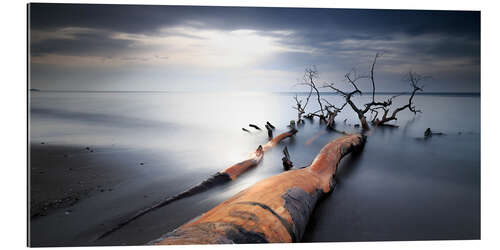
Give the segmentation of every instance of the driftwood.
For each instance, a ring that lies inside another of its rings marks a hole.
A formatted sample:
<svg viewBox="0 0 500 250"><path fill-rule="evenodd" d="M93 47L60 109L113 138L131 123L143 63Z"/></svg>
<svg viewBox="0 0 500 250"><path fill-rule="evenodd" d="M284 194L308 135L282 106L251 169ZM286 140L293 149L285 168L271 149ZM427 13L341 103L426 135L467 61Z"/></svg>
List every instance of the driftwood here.
<svg viewBox="0 0 500 250"><path fill-rule="evenodd" d="M395 95L386 100L380 101L375 99L376 88L374 70L377 60L381 54L377 53L374 58L368 75L359 75L354 69L345 75L345 79L352 88L352 91L345 91L340 89L333 83L326 83L323 87L332 89L334 92L343 96L346 102L356 114L364 131L368 131L369 127L366 115L369 111L373 116L371 123L375 126L387 126L389 122L397 120L397 114L402 111L407 109L415 114L422 112L416 109L413 100L416 93L423 90L423 89L419 82L428 78L412 71L409 71L405 80L409 82L412 89L411 94L408 100L408 103L400 107L392 108L394 98L395 99L403 94ZM361 106L357 106L352 99L356 95L362 95L363 93L358 86L358 82L364 79L369 79L372 85L371 96L371 101ZM391 109L393 109L392 113L389 114ZM382 117L378 117L380 113Z"/></svg>
<svg viewBox="0 0 500 250"><path fill-rule="evenodd" d="M256 166L260 163L265 152L272 148L284 139L294 135L298 131L293 129L275 137L264 145L260 145L256 150L250 154L248 159L231 166L222 171L215 174L201 183L192 187L187 190L156 203L150 207L145 208L137 212L102 234L96 239L98 240L107 236L138 218L154 210L162 207L180 199L189 197L205 191L213 187L224 184L237 178L237 177L251 168Z"/></svg>
<svg viewBox="0 0 500 250"><path fill-rule="evenodd" d="M261 130L261 128L256 125L252 124L249 124L249 126L254 128L258 130Z"/></svg>
<svg viewBox="0 0 500 250"><path fill-rule="evenodd" d="M273 137L273 132L271 126L270 127L267 123L265 126L267 130L268 134L268 137L271 138Z"/></svg>
<svg viewBox="0 0 500 250"><path fill-rule="evenodd" d="M269 121L266 121L266 125L268 125L273 131L275 129L275 125L274 127Z"/></svg>
<svg viewBox="0 0 500 250"><path fill-rule="evenodd" d="M321 99L320 93L317 86L316 82L319 78L319 74L315 66L308 68L305 69L305 72L303 78L303 82L297 84L307 86L310 88L310 92L307 98L306 106L309 99L310 97L313 90L314 90L317 100L320 109L312 113L309 113L309 116L317 116L321 119L319 120L324 120L325 118L325 111L322 103L320 99ZM300 111L299 106L300 102L298 101L296 97L295 98L295 99L297 103L297 109L299 112L299 121L300 119ZM305 111L306 110L303 110L302 115ZM305 104L303 108L304 109L305 109Z"/></svg>
<svg viewBox="0 0 500 250"><path fill-rule="evenodd" d="M428 138L434 135L444 135L444 133L440 132L434 132L429 128L427 128L424 133L424 138Z"/></svg>
<svg viewBox="0 0 500 250"><path fill-rule="evenodd" d="M344 103L341 107L337 107L329 102L325 99L322 100L326 103L325 108L328 114L327 117L328 117L326 125L327 125L327 128L332 128L332 130L335 126L335 119L337 116L347 104L348 103ZM333 108L333 112L332 110Z"/></svg>
<svg viewBox="0 0 500 250"><path fill-rule="evenodd" d="M297 122L299 124L303 122L302 117L302 115L306 113L306 108L309 102L310 96L311 98L313 88L311 86L310 89L308 96L307 95L305 104L302 104L302 100L299 100L297 94L295 95L294 99L296 102L296 106L294 107L293 108L297 110L298 113L296 114L298 115Z"/></svg>
<svg viewBox="0 0 500 250"><path fill-rule="evenodd" d="M427 128L424 133L425 138L426 137L428 137L432 136L432 132L430 128Z"/></svg>
<svg viewBox="0 0 500 250"><path fill-rule="evenodd" d="M249 169L259 164L262 159L264 153L272 148L276 145L282 140L289 137L294 135L298 131L295 129L293 129L288 132L283 133L275 137L264 145L259 147L255 152L251 153L248 159L232 166L219 173L225 174L233 180L237 178L241 174L245 172Z"/></svg>
<svg viewBox="0 0 500 250"><path fill-rule="evenodd" d="M286 172L292 168L293 168L293 164L290 159L290 156L286 145L283 149L283 151L284 157L282 159L283 167Z"/></svg>
<svg viewBox="0 0 500 250"><path fill-rule="evenodd" d="M341 137L327 144L320 152L309 167L305 168L287 171L259 182L218 205L199 217L181 226L175 230L149 243L153 244L204 244L237 243L295 242L300 241L303 235L310 215L319 197L333 190L335 184L334 179L338 164L343 157L356 149L360 149L364 143L366 137L358 134Z"/></svg>

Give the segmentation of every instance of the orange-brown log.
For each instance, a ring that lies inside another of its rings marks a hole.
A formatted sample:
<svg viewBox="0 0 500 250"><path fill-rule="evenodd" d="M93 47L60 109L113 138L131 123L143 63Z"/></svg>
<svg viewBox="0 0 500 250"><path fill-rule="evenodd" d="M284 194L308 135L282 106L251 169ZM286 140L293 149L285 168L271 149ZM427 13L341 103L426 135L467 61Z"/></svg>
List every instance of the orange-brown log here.
<svg viewBox="0 0 500 250"><path fill-rule="evenodd" d="M297 131L296 128L275 137L263 146L259 146L256 151L251 153L248 159L234 165L214 175L200 183L176 195L167 198L148 207L138 211L128 217L110 229L101 234L97 239L103 238L107 236L138 218L154 210L181 199L192 196L205 191L215 186L223 184L233 180L243 173L259 164L262 159L264 153L276 145L281 141L286 138L294 135Z"/></svg>
<svg viewBox="0 0 500 250"><path fill-rule="evenodd" d="M265 152L271 149L281 141L286 138L294 135L298 131L295 129L293 129L288 132L283 133L275 137L271 140L262 146L259 146L256 151L251 153L248 158L248 159L231 166L219 173L226 174L233 180L246 171L251 168L254 167L260 163Z"/></svg>
<svg viewBox="0 0 500 250"><path fill-rule="evenodd" d="M333 178L337 170L338 164L342 157L359 148L364 144L365 136L358 134L344 136L329 143L319 153L309 167L285 172L261 181L218 205L207 212L171 232L152 242L152 244L203 244L236 243L295 242L300 241L303 234L310 215L319 197L323 194L331 191L334 185Z"/></svg>

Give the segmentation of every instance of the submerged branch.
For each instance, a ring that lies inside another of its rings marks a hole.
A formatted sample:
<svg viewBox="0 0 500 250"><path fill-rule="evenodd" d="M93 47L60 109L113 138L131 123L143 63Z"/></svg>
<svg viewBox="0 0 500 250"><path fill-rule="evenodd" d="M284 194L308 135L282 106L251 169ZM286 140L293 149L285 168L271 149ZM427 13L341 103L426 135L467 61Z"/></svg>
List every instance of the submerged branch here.
<svg viewBox="0 0 500 250"><path fill-rule="evenodd" d="M363 131L369 130L369 126L366 119L366 115L369 111L373 117L371 119L371 123L376 126L379 125L386 125L387 122L397 120L398 113L406 109L407 109L416 114L422 111L417 110L413 102L414 97L417 91L422 91L423 89L419 84L420 81L426 78L412 71L408 72L407 80L412 88L412 92L407 104L401 107L395 108L389 116L389 113L394 99L402 94L395 95L384 101L377 101L375 98L376 89L375 74L375 67L378 59L381 55L380 53L376 53L371 65L369 76L362 75L358 75L355 69L352 70L344 75L346 82L354 89L351 91L342 90L333 83L327 83L322 87L331 89L335 93L340 94L345 99L345 103L349 105L356 114L361 124ZM362 79L370 79L372 87L371 96L371 101L360 107L357 106L352 99L357 94L362 94L361 90L358 86L358 81ZM327 100L323 99L327 104L325 107L330 116L328 120L329 125L332 125L335 117L338 112L336 107L330 104ZM328 109L334 108L333 113ZM382 112L382 118L379 117L381 110Z"/></svg>

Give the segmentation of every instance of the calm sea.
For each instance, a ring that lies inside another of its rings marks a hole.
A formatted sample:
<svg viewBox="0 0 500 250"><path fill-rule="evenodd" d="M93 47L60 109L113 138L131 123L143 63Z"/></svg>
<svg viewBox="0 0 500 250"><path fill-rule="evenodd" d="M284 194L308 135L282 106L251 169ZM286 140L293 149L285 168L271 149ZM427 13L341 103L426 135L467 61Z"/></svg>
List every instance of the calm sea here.
<svg viewBox="0 0 500 250"><path fill-rule="evenodd" d="M101 230L100 225L116 221L122 216L150 204L154 201L181 191L201 181L212 174L242 160L259 145L267 142L267 133L249 128L251 122L263 128L267 120L277 127L276 133L286 132L289 122L297 117L292 93L199 93L105 92L30 92L30 108L29 137L32 144L49 143L53 145L73 147L93 147L114 149L100 155L100 161L87 163L99 168L106 168L105 161L145 162L147 166L133 173L114 188L115 192L95 195L76 204L72 216L64 216L63 212L38 219L31 224L32 242L41 245L143 244L177 227L259 180L282 172L281 150L286 144L296 167L307 166L326 143L340 136L334 132L325 132L324 125L315 120L306 124L293 139L288 139L267 154L261 164L232 183L172 204L147 215L98 243L92 242L93 232ZM415 115L403 110L395 123L399 128L376 129L369 137L363 152L358 156L345 158L341 164L336 190L319 202L313 214L303 241L308 242L393 240L479 239L480 234L480 97L476 95L417 95L415 101L422 114ZM357 120L347 106L337 119L337 129L355 133ZM445 135L423 140L424 131L428 127ZM328 94L327 100L340 105L341 97ZM311 97L309 111L316 111L318 106ZM406 95L395 100L398 105L408 101ZM359 104L369 96L356 97ZM128 152L134 152L140 159L132 158ZM387 95L376 95L379 100L386 99ZM241 131L243 127L249 129L252 133ZM317 138L309 144L305 143L312 138Z"/></svg>

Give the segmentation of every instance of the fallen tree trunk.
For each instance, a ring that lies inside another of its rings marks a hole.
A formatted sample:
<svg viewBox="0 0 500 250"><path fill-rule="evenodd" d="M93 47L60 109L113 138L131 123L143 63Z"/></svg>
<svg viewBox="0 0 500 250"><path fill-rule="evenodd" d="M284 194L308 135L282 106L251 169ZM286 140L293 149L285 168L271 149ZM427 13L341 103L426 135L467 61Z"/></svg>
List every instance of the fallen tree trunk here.
<svg viewBox="0 0 500 250"><path fill-rule="evenodd" d="M107 236L138 218L154 210L181 199L186 198L205 191L213 187L226 183L235 179L240 175L261 162L264 152L269 150L281 141L286 138L294 135L297 131L296 128L275 137L263 146L259 146L256 151L251 153L248 159L231 166L222 171L217 173L200 183L178 194L167 198L154 204L150 207L145 208L133 214L112 228L100 235L97 239L98 240Z"/></svg>
<svg viewBox="0 0 500 250"><path fill-rule="evenodd" d="M249 169L259 164L263 157L263 153L269 150L281 141L286 138L294 135L298 131L294 128L288 132L283 133L275 137L271 140L262 146L259 146L255 152L251 153L248 159L232 166L219 173L226 174L233 180L237 178L241 174L245 172Z"/></svg>
<svg viewBox="0 0 500 250"><path fill-rule="evenodd" d="M359 134L343 136L331 142L324 147L316 157L310 166L306 168L288 171L261 181L241 192L210 210L198 218L187 223L173 231L150 243L155 244L208 244L231 243L296 242L301 240L310 215L318 199L322 195L331 191L334 186L333 178L337 170L338 164L343 157L356 149L361 148L365 140L365 136Z"/></svg>

